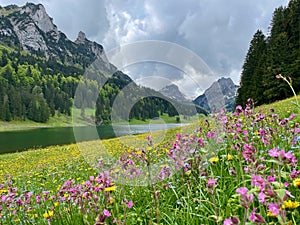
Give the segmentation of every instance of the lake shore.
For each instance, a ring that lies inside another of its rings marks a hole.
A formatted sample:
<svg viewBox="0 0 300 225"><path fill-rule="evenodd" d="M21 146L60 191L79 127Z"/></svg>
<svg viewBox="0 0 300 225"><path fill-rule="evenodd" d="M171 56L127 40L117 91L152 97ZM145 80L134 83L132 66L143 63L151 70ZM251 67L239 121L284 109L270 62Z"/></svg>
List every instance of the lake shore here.
<svg viewBox="0 0 300 225"><path fill-rule="evenodd" d="M51 117L47 123L40 123L28 120L24 121L12 121L8 122L4 121L0 121L0 132L15 131L28 130L40 128L47 128L70 127L91 126L95 125L91 123L82 119L77 116L74 121L72 116L66 117L68 116L59 116L61 117L54 116L56 117ZM183 118L183 116L180 116L180 122L176 121L176 117L170 117L166 115L153 119L141 120L133 119L129 122L125 121L114 123L112 124L117 125L125 125L130 124L130 125L165 124L183 124L190 123L198 119L198 116L194 116L189 118Z"/></svg>

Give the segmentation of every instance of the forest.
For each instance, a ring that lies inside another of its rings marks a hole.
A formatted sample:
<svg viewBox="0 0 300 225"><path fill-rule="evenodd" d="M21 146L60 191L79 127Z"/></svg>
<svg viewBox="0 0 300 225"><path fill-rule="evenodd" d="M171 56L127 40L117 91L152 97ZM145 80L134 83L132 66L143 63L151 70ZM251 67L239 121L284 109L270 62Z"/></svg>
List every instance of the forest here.
<svg viewBox="0 0 300 225"><path fill-rule="evenodd" d="M112 107L115 99L121 92L124 87L130 86L128 97L135 103L128 115L117 115L118 120L127 120L133 118L144 120L150 118L158 117L161 114L166 113L170 116L178 115L178 110L188 116L195 115L195 108L200 113L206 113L204 109L191 105L189 106L178 104L151 89L138 86L126 75L119 71L109 76L104 85L102 83L104 75L100 69L94 71L94 75L87 78L83 77L84 73L83 67L75 64L64 64L57 60L27 53L24 51L17 51L1 44L0 49L0 120L10 121L13 120L32 120L38 122L47 122L51 116L62 114L71 115L73 105L81 110L82 117L86 117L85 112L85 108L95 108L95 114L88 120L93 119L96 124L109 124L111 121ZM122 104L117 107L123 107L118 110L121 114L126 110L127 104ZM151 97L140 98L140 96L149 96Z"/></svg>
<svg viewBox="0 0 300 225"><path fill-rule="evenodd" d="M276 75L281 74L289 80L294 88L297 94L300 90L300 0L291 0L287 7L279 7L274 11L272 21L269 28L269 34L265 35L261 30L257 30L252 39L244 63L242 70L241 78L236 101L236 105L245 105L248 98L254 99L256 105L266 104L292 96L293 94L288 84L281 79L276 78Z"/></svg>

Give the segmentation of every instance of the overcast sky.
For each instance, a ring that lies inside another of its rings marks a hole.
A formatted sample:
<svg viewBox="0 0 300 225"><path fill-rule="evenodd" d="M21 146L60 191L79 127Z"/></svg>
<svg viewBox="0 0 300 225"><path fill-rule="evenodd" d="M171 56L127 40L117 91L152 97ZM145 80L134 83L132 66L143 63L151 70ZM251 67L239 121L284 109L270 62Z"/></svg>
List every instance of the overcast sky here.
<svg viewBox="0 0 300 225"><path fill-rule="evenodd" d="M159 40L174 43L191 50L198 55L217 77L231 77L235 83L239 83L242 65L253 35L257 29L261 29L267 34L274 9L288 4L288 0L183 0L58 0L32 0L33 3L42 3L58 28L66 34L71 40L75 40L79 31L85 32L88 39L96 41L103 45L106 51L115 48L120 45L128 44L143 40ZM184 81L186 71L173 71L165 65L152 65L146 64L137 66L132 65L123 69L136 80L142 80L146 76L161 76L163 72L167 79L174 78L174 82L179 85L181 89L188 89L190 84ZM24 5L27 0L0 0L1 5L13 4ZM187 95L197 95L194 90L184 91Z"/></svg>

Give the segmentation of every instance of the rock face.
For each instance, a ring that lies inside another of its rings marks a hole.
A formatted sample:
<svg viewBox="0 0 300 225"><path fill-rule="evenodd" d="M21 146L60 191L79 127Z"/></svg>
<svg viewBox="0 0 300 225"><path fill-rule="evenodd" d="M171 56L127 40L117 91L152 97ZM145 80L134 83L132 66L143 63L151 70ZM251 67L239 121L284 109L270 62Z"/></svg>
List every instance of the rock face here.
<svg viewBox="0 0 300 225"><path fill-rule="evenodd" d="M172 84L165 87L160 90L159 91L159 92L167 97L168 97L179 102L183 102L187 103L192 101L188 100L186 96L181 92L180 93L179 87L174 84Z"/></svg>
<svg viewBox="0 0 300 225"><path fill-rule="evenodd" d="M54 59L60 61L65 64L79 64L84 68L86 67L96 60L100 60L101 67L107 72L113 72L116 68L108 62L108 61L103 48L100 44L91 41L87 39L85 34L80 31L77 40L74 42L68 39L64 33L58 30L57 26L53 23L53 19L48 15L43 5L40 4L36 5L28 2L25 6L19 7L15 5L11 5L4 7L0 7L0 14L1 18L0 23L0 41L4 44L18 49L21 48L26 51L39 55L44 56L48 59Z"/></svg>
<svg viewBox="0 0 300 225"><path fill-rule="evenodd" d="M228 111L233 111L235 106L235 100L238 87L238 86L234 84L232 80L229 78L221 78L212 84L203 94L196 98L193 102L197 105L201 106L202 107L210 112L217 112L222 108L226 109Z"/></svg>

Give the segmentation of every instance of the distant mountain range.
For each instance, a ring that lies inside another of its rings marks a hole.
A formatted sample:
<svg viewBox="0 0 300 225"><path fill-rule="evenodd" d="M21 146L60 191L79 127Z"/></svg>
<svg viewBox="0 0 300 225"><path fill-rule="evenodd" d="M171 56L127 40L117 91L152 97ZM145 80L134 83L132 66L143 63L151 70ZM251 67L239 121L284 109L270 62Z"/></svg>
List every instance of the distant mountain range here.
<svg viewBox="0 0 300 225"><path fill-rule="evenodd" d="M234 84L231 78L226 78L222 77L217 81L212 84L203 94L196 98L193 102L198 105L210 112L217 112L222 108L226 109L228 111L234 111L235 106L235 102L237 91L237 90L239 86Z"/></svg>
<svg viewBox="0 0 300 225"><path fill-rule="evenodd" d="M234 84L231 78L225 78L223 77L213 83L208 89L206 89L204 93L193 100L188 99L181 91L180 93L179 87L174 84L169 85L158 91L169 98L177 101L190 104L190 103L194 103L195 105L199 106L204 109L208 112L217 112L223 108L229 111L234 111L235 107L235 102L237 91L239 86Z"/></svg>
<svg viewBox="0 0 300 225"><path fill-rule="evenodd" d="M191 103L191 99L190 101L179 89L177 85L173 84L166 86L160 90L158 91L165 96L169 97L171 99L178 101L178 102Z"/></svg>

